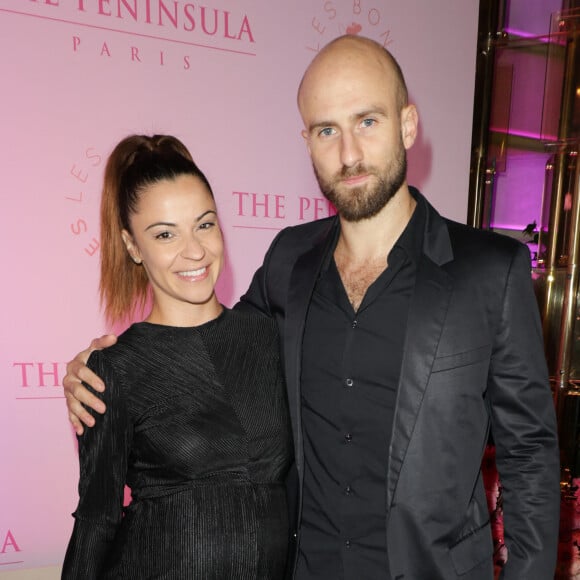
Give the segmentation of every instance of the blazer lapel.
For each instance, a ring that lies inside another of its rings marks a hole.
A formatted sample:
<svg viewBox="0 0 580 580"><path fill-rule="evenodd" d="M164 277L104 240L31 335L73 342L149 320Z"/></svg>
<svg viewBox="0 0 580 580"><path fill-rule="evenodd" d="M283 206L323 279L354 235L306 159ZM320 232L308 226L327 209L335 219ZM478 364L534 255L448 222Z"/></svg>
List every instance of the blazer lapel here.
<svg viewBox="0 0 580 580"><path fill-rule="evenodd" d="M427 203L427 216L422 255L417 268L415 287L410 306L403 358L399 381L395 414L389 452L387 476L387 510L389 510L393 500L398 480L423 399L446 318L450 300L453 290L453 279L440 265L451 260L453 256L447 227L444 221L431 206Z"/></svg>

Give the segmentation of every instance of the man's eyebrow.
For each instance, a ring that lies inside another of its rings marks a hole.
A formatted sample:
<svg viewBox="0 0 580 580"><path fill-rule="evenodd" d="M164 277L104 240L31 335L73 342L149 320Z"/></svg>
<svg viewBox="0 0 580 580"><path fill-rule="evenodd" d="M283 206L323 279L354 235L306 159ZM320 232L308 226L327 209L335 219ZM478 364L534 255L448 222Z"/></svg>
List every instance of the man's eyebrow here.
<svg viewBox="0 0 580 580"><path fill-rule="evenodd" d="M310 133L317 129L319 129L327 127L332 127L336 124L331 121L321 121L319 122L313 123L309 125L308 130Z"/></svg>
<svg viewBox="0 0 580 580"><path fill-rule="evenodd" d="M376 105L369 108L353 114L349 118L354 121L367 117L375 115L380 115L385 117L389 116L384 106L380 105ZM322 120L313 123L308 126L308 132L311 133L317 129L320 129L328 127L334 127L337 125L336 122L328 120Z"/></svg>

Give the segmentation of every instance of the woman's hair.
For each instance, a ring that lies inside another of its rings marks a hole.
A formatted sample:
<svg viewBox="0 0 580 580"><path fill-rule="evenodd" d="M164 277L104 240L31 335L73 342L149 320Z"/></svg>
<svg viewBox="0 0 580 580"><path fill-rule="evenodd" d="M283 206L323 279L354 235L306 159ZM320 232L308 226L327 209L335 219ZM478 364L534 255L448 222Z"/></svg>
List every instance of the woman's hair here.
<svg viewBox="0 0 580 580"><path fill-rule="evenodd" d="M147 275L143 267L134 263L128 254L122 236L123 228L131 233L130 216L137 211L139 199L145 189L163 180L172 180L181 175L191 175L201 180L213 198L213 192L205 176L194 162L188 150L177 138L166 135L132 135L122 140L115 148L108 159L105 171L101 203L101 260L100 297L107 321L111 323L124 320L135 312L144 310L150 291Z"/></svg>

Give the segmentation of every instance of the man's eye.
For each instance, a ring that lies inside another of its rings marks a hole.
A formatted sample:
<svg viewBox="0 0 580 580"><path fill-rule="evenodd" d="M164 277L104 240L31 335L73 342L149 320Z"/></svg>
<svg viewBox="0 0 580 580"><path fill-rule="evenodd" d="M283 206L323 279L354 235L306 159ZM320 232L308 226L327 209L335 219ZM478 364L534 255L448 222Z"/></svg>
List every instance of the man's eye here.
<svg viewBox="0 0 580 580"><path fill-rule="evenodd" d="M369 127L375 124L376 123L375 119L373 119L367 118L369 119L364 119L361 124L362 124L363 127Z"/></svg>
<svg viewBox="0 0 580 580"><path fill-rule="evenodd" d="M334 133L334 129L327 127L328 128L323 128L319 133L320 136L330 136Z"/></svg>

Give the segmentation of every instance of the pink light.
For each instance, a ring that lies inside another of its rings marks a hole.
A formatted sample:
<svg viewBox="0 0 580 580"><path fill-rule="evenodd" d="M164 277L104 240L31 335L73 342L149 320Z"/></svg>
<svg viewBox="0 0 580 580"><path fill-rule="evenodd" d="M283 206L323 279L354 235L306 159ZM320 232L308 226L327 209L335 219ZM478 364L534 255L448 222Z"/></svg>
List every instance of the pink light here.
<svg viewBox="0 0 580 580"><path fill-rule="evenodd" d="M516 36L525 39L532 39L537 40L541 42L547 43L551 40L548 34L540 35L535 34L531 32L518 29L514 28L508 28L503 29L507 34Z"/></svg>
<svg viewBox="0 0 580 580"><path fill-rule="evenodd" d="M491 221L490 228L494 230L507 230L512 231L519 232L523 233L524 228L529 224L500 223Z"/></svg>
<svg viewBox="0 0 580 580"><path fill-rule="evenodd" d="M508 135L512 135L516 136L549 141L557 141L558 137L554 135L543 135L536 132L516 130L506 130L505 128L489 127L492 132Z"/></svg>
<svg viewBox="0 0 580 580"><path fill-rule="evenodd" d="M548 44L550 43L554 44L559 42L559 44L565 44L566 40L566 32L553 32L539 35L526 31L509 27L504 29L504 32L515 37L519 37L522 41L531 40Z"/></svg>

